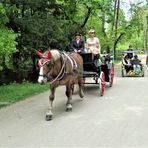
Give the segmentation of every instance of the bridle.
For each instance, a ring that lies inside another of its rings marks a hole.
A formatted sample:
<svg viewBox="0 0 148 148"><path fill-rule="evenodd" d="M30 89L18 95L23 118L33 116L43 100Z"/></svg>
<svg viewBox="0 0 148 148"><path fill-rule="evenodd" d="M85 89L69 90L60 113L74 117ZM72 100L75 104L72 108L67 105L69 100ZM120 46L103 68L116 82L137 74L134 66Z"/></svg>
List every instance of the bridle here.
<svg viewBox="0 0 148 148"><path fill-rule="evenodd" d="M68 55L64 52L59 52L60 56L59 56L61 64L61 67L59 73L54 76L52 74L52 67L54 71L54 67L56 63L57 62L53 60L52 56L52 52L51 51L45 52L47 53L42 53L37 50L36 49L36 53L40 58L40 59L38 63L40 68L39 76L45 78L47 78L48 81L50 78L50 82L51 84L55 82L55 81L59 81L63 80L66 75L73 75L73 73L78 73L78 71L76 71L77 65L76 61L74 59L71 55L72 54L68 54ZM70 61L71 65L73 69L73 72L67 72L66 69L67 65L66 64L67 60ZM43 68L46 64L48 68L48 69L46 73L44 74L42 74L44 69Z"/></svg>
<svg viewBox="0 0 148 148"><path fill-rule="evenodd" d="M47 64L48 70L46 73L46 74L41 75L40 73L39 76L48 77L48 74L53 66L54 65L52 61L51 62L51 58L50 60L47 56L42 56L40 60L39 58L39 63L38 61L40 68L43 67L45 67L43 66Z"/></svg>
<svg viewBox="0 0 148 148"><path fill-rule="evenodd" d="M50 59L46 56L42 55L44 56L41 56L41 60L40 58L39 63L40 68L47 64L48 70L46 73L46 74L41 75L40 73L39 76L43 76L43 77L48 79L50 77L48 75L51 70L54 66L55 63ZM55 82L56 81L63 79L66 72L66 60L64 60L64 55L63 57L62 53L60 53L60 57L61 65L62 65L59 73L56 77L51 80L53 81L50 81L51 84Z"/></svg>

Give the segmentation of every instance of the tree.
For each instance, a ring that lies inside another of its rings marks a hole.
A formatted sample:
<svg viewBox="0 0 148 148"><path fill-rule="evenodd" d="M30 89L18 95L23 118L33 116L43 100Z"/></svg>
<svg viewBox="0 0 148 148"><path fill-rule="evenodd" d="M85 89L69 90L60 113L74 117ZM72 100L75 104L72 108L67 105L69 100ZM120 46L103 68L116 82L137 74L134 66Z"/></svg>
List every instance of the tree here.
<svg viewBox="0 0 148 148"><path fill-rule="evenodd" d="M16 43L17 33L16 35L12 29L8 29L5 25L8 21L8 16L7 18L6 12L2 4L0 2L0 14L1 18L0 27L0 55L0 72L3 68L7 67L8 68L12 68L12 64L11 59L12 54L16 52L17 51L16 47L17 41Z"/></svg>
<svg viewBox="0 0 148 148"><path fill-rule="evenodd" d="M120 3L120 0L115 0L114 9L114 14L113 29L113 33L114 31L113 38L113 52L115 57L116 55L116 47L119 40L121 36L121 34L118 38L117 35L118 31L117 33L118 29L119 17Z"/></svg>

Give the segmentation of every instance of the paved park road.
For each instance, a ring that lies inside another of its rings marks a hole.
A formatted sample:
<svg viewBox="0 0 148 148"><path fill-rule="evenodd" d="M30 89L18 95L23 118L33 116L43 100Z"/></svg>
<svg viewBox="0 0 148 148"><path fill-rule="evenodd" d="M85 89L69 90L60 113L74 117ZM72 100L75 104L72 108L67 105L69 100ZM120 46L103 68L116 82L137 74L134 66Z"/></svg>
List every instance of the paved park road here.
<svg viewBox="0 0 148 148"><path fill-rule="evenodd" d="M48 107L48 92L43 93L35 96L2 109L0 109L0 147L60 147L69 147L67 148L76 147L118 147L116 148L125 147L148 147L148 79L147 68L145 68L146 74L145 78L124 78L120 77L120 69L116 67L116 74L114 84L112 88L107 87L106 89L105 96L99 98L98 91L98 86L94 85L89 85L85 86L85 97L83 101L79 98L76 91L73 97L73 112L65 112L65 108L66 98L64 94L64 87L59 87L57 90L56 97L53 110L54 114L54 119L51 121L45 121L45 114Z"/></svg>

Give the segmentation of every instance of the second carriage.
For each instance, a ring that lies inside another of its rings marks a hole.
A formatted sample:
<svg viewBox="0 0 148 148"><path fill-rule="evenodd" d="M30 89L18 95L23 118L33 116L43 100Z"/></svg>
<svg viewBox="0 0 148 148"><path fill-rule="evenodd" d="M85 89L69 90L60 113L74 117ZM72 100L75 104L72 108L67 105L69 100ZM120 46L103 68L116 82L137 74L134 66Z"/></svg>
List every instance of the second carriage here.
<svg viewBox="0 0 148 148"><path fill-rule="evenodd" d="M114 60L112 55L106 54L102 55L98 58L95 58L93 54L91 53L81 53L81 55L83 59L83 63L84 71L83 75L84 79L87 78L92 77L94 81L95 82L86 82L85 80L85 84L96 84L98 85L100 92L100 96L103 96L105 91L106 83L108 83L110 87L113 85L114 73L114 67L113 60Z"/></svg>
<svg viewBox="0 0 148 148"><path fill-rule="evenodd" d="M141 59L143 56L143 52L139 50L134 50L132 51L123 51L122 54L121 69L121 73L122 77L144 77L144 65L141 60ZM132 54L132 58L128 58L128 54ZM134 62L134 60L138 60L138 63L134 64L133 60ZM126 57L127 57L129 62L126 62ZM141 57L140 59L137 57Z"/></svg>

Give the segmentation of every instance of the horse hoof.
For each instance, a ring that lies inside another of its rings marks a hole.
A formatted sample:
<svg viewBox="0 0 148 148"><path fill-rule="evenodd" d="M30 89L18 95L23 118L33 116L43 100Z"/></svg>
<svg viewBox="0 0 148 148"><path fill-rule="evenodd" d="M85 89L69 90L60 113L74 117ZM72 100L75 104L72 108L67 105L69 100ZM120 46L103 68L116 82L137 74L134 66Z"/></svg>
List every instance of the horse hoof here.
<svg viewBox="0 0 148 148"><path fill-rule="evenodd" d="M80 98L83 98L84 96L84 92L83 91L81 92L80 90L79 94Z"/></svg>
<svg viewBox="0 0 148 148"><path fill-rule="evenodd" d="M48 121L52 120L53 116L51 115L46 115L46 121Z"/></svg>
<svg viewBox="0 0 148 148"><path fill-rule="evenodd" d="M80 98L84 98L84 95L80 95Z"/></svg>
<svg viewBox="0 0 148 148"><path fill-rule="evenodd" d="M68 112L72 111L72 108L66 108L66 112Z"/></svg>
<svg viewBox="0 0 148 148"><path fill-rule="evenodd" d="M67 104L66 109L67 112L72 111L72 105L71 104Z"/></svg>

